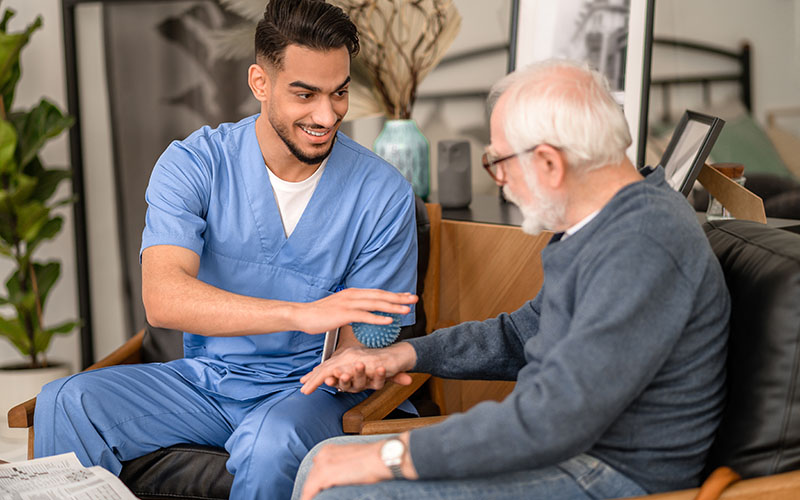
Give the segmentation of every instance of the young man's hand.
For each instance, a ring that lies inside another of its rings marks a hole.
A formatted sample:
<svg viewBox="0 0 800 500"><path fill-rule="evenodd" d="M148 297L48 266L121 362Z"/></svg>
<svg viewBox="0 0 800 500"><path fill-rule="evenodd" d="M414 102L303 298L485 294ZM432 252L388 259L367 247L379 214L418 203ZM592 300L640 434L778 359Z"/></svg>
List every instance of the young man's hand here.
<svg viewBox="0 0 800 500"><path fill-rule="evenodd" d="M310 394L321 385L325 384L343 391L352 392L360 392L367 389L379 389L383 387L387 379L402 385L407 385L411 383L411 377L406 372L414 367L416 363L416 352L412 346L404 341L385 348L379 349L371 349L360 347L346 349L318 366L311 372L303 376L300 380L304 385L301 390L304 394Z"/></svg>
<svg viewBox="0 0 800 500"><path fill-rule="evenodd" d="M391 317L374 314L370 311L379 311L387 313L406 314L410 311L410 305L419 301L416 295L408 293L397 293L375 289L364 289L348 288L317 301L306 303L292 303L289 313L296 330L312 334L318 334L354 322L388 325L393 321Z"/></svg>

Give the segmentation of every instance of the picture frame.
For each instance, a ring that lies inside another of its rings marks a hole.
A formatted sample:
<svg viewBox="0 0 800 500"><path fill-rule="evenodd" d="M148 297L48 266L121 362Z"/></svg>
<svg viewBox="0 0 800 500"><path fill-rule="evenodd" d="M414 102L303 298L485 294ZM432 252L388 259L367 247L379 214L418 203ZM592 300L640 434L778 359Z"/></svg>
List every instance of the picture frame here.
<svg viewBox="0 0 800 500"><path fill-rule="evenodd" d="M607 76L616 100L622 107L631 132L632 143L627 152L630 159L638 167L644 166L653 32L654 0L561 0L557 2L546 0L513 0L511 25L509 71L522 68L534 62L551 58L564 58L587 62Z"/></svg>
<svg viewBox="0 0 800 500"><path fill-rule="evenodd" d="M693 111L687 109L679 122L661 159L660 164L665 169L665 176L668 184L685 196L688 196L709 154L725 123L723 119Z"/></svg>

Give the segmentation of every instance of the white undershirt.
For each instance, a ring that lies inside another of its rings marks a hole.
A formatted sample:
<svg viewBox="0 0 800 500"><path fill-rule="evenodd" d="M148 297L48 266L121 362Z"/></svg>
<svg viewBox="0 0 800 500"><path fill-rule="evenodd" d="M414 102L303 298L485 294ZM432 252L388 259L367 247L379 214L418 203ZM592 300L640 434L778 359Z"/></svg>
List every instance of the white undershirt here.
<svg viewBox="0 0 800 500"><path fill-rule="evenodd" d="M298 182L291 182L278 178L267 166L267 170L283 225L285 234L287 238L292 234L315 190L325 168L327 161L327 157L312 175L305 179Z"/></svg>
<svg viewBox="0 0 800 500"><path fill-rule="evenodd" d="M563 241L569 237L574 234L594 219L600 211L600 208L590 214L586 217L574 225L567 229L561 237L560 241Z"/></svg>

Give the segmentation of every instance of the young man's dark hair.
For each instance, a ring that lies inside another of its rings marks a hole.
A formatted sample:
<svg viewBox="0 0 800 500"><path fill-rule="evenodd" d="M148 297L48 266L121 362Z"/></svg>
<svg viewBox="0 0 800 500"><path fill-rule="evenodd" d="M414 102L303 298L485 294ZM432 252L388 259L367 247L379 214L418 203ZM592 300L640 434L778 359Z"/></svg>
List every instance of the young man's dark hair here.
<svg viewBox="0 0 800 500"><path fill-rule="evenodd" d="M328 4L321 0L271 0L265 9L264 17L258 24L255 36L255 52L257 61L264 59L277 68L281 68L286 47L292 43L317 50L326 50L346 47L351 56L355 56L359 50L359 43L357 29L346 14L338 7Z"/></svg>

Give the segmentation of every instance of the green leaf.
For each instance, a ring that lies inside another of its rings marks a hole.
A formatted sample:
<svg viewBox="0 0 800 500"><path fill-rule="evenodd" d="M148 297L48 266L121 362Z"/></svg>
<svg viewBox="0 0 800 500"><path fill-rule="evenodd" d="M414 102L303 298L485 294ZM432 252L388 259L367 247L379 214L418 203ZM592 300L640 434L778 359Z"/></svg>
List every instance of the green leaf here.
<svg viewBox="0 0 800 500"><path fill-rule="evenodd" d="M0 85L0 95L2 95L2 101L5 109L10 110L13 104L17 84L21 76L21 70L19 61L10 68L10 69L6 78L4 78L5 82L4 84Z"/></svg>
<svg viewBox="0 0 800 500"><path fill-rule="evenodd" d="M14 156L18 141L17 133L12 124L5 120L0 120L0 173L6 173L14 171L16 167Z"/></svg>
<svg viewBox="0 0 800 500"><path fill-rule="evenodd" d="M57 325L57 326L42 330L37 330L34 337L34 346L37 353L46 351L54 334L66 334L71 332L81 324L79 321L68 321Z"/></svg>
<svg viewBox="0 0 800 500"><path fill-rule="evenodd" d="M21 303L22 299L22 294L19 282L19 270L17 269L8 279L6 282L6 287L8 291L8 299L11 304L17 305Z"/></svg>
<svg viewBox="0 0 800 500"><path fill-rule="evenodd" d="M18 119L16 114L12 119L16 127L19 139L18 156L19 165L23 168L36 156L46 141L58 135L73 124L74 120L70 117L63 115L59 109L47 100L42 99L37 107L22 115L22 119Z"/></svg>
<svg viewBox="0 0 800 500"><path fill-rule="evenodd" d="M33 292L33 284L26 272L24 275L26 281L22 287L20 284L20 271L18 268L9 278L6 283L6 287L8 291L8 301L18 307L26 310L35 311L35 296ZM33 267L36 274L38 294L41 306L44 307L48 294L60 275L60 263L56 261L50 261L45 264L34 263Z"/></svg>
<svg viewBox="0 0 800 500"><path fill-rule="evenodd" d="M58 279L60 274L60 263L56 261L50 261L43 265L36 263L34 267L37 279L37 284L39 299L43 309L47 298L47 297L52 287Z"/></svg>
<svg viewBox="0 0 800 500"><path fill-rule="evenodd" d="M32 197L37 200L44 202L51 197L61 182L71 178L71 172L66 169L50 169L48 170L44 170L37 176L38 180L35 191L33 192Z"/></svg>
<svg viewBox="0 0 800 500"><path fill-rule="evenodd" d="M29 355L31 349L30 340L26 334L24 329L20 323L18 318L8 319L4 317L0 316L0 335L1 335L9 339L16 348L25 356Z"/></svg>
<svg viewBox="0 0 800 500"><path fill-rule="evenodd" d="M2 21L0 21L0 32L5 33L7 32L7 22L17 13L11 9L6 9L3 15Z"/></svg>
<svg viewBox="0 0 800 500"><path fill-rule="evenodd" d="M31 201L17 208L17 214L18 218L17 223L16 234L23 240L27 242L33 240L39 232L44 224L49 220L49 209L41 203L37 201Z"/></svg>
<svg viewBox="0 0 800 500"><path fill-rule="evenodd" d="M20 174L14 176L17 185L12 189L11 196L11 202L15 207L24 204L32 195L37 185L37 179L20 173Z"/></svg>
<svg viewBox="0 0 800 500"><path fill-rule="evenodd" d="M38 157L34 157L21 171L25 174L37 178L41 177L45 171L45 170Z"/></svg>
<svg viewBox="0 0 800 500"><path fill-rule="evenodd" d="M27 243L26 251L29 256L41 242L45 240L51 239L59 233L63 224L63 218L56 216L47 221L41 228L37 235ZM0 252L2 252L2 247L0 247Z"/></svg>
<svg viewBox="0 0 800 500"><path fill-rule="evenodd" d="M57 201L52 204L49 208L52 209L63 206L68 205L70 205L74 203L79 199L78 195L74 195Z"/></svg>
<svg viewBox="0 0 800 500"><path fill-rule="evenodd" d="M2 239L5 245L10 248L15 245L15 235L11 221L11 216L8 211L0 210L0 239ZM7 206L6 202L0 199L0 207L5 207ZM0 193L0 198L3 198L2 193Z"/></svg>
<svg viewBox="0 0 800 500"><path fill-rule="evenodd" d="M71 332L82 324L80 321L67 321L45 330L51 332L55 334L66 334Z"/></svg>
<svg viewBox="0 0 800 500"><path fill-rule="evenodd" d="M3 100L5 105L5 109L10 110L14 89L20 76L19 63L20 51L27 44L32 33L42 25L42 17L38 15L34 22L26 28L24 32L9 34L5 32L0 33L0 86L3 90Z"/></svg>
<svg viewBox="0 0 800 500"><path fill-rule="evenodd" d="M37 353L46 351L49 346L51 340L53 335L53 332L37 329L34 335L34 348Z"/></svg>

